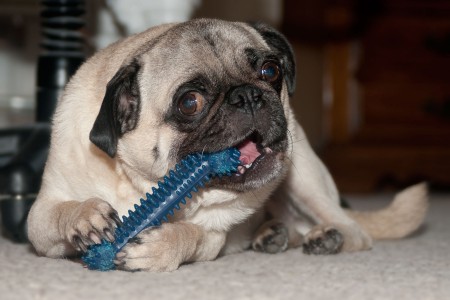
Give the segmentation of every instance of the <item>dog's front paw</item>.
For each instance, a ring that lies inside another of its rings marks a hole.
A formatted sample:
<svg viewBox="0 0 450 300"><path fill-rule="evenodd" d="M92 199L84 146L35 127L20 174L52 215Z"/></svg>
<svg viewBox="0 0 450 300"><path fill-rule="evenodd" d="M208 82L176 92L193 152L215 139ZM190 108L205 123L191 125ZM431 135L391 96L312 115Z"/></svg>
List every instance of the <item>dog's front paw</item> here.
<svg viewBox="0 0 450 300"><path fill-rule="evenodd" d="M339 231L332 227L315 226L305 237L305 242L303 245L303 252L307 254L314 254L318 255L327 254L335 254L341 251L342 247L344 243L344 237Z"/></svg>
<svg viewBox="0 0 450 300"><path fill-rule="evenodd" d="M118 269L129 271L146 271L163 272L176 270L182 262L182 255L183 247L179 243L179 237L175 229L171 224L167 223L158 228L150 228L142 232L122 249L123 250L117 254L115 263Z"/></svg>
<svg viewBox="0 0 450 300"><path fill-rule="evenodd" d="M288 230L284 224L275 220L273 220L264 224L258 231L252 243L252 247L254 251L269 253L273 254L282 252L288 249L289 237Z"/></svg>
<svg viewBox="0 0 450 300"><path fill-rule="evenodd" d="M76 250L85 252L90 245L101 243L101 239L105 239L110 241L114 241L114 230L121 222L121 221L116 212L109 203L103 200L95 198L92 198L80 203L71 214L66 224L66 238Z"/></svg>

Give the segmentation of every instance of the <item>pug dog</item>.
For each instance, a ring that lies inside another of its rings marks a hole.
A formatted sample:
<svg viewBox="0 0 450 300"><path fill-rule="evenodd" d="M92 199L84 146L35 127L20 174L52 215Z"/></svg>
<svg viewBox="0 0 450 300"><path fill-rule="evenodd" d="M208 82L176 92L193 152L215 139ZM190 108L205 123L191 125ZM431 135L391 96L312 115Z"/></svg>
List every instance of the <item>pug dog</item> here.
<svg viewBox="0 0 450 300"><path fill-rule="evenodd" d="M341 209L339 194L330 174L311 148L304 132L294 116L289 100L295 89L295 68L294 55L288 41L272 27L258 23L253 24L207 19L196 19L183 23L161 25L115 43L99 52L82 65L67 85L59 101L53 119L51 144L40 191L28 217L28 235L38 254L53 258L74 256L104 239L113 241L115 228L129 209L187 154L198 152L215 152L231 147L239 148L241 165L233 176L214 179L161 227L145 229L116 256L115 264L123 270L173 271L183 263L212 260L219 256L249 249L269 253L279 253L291 247L302 247L306 254L333 254L342 251L357 251L371 249L373 239L400 238L414 231L423 221L427 208L427 189L425 184L415 185L398 194L390 206L378 211L360 212Z"/></svg>

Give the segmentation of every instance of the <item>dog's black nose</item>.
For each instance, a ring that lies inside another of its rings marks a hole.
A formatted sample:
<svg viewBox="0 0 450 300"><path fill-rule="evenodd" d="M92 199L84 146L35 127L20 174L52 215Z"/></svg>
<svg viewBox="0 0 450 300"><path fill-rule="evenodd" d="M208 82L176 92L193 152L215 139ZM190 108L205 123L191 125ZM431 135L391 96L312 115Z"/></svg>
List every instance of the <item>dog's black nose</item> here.
<svg viewBox="0 0 450 300"><path fill-rule="evenodd" d="M263 92L259 88L252 85L242 85L233 88L229 91L227 99L227 103L238 108L246 113L252 114L263 106L264 103L262 99Z"/></svg>

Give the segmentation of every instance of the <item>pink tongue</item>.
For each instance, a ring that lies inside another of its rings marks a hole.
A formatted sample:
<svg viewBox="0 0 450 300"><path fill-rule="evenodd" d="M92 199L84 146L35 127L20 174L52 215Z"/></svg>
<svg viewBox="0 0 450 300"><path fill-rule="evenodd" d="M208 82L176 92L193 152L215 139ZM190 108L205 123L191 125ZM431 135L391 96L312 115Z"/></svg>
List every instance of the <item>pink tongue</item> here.
<svg viewBox="0 0 450 300"><path fill-rule="evenodd" d="M240 160L243 166L254 162L256 158L260 156L260 152L258 151L255 143L250 140L247 140L238 146L238 148L241 153Z"/></svg>

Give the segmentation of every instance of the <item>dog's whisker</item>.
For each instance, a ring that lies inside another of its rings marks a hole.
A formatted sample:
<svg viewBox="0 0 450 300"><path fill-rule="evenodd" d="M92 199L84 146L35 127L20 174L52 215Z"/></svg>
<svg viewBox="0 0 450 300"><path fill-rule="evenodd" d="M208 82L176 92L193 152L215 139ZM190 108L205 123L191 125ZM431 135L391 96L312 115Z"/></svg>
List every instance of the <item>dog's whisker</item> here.
<svg viewBox="0 0 450 300"><path fill-rule="evenodd" d="M204 145L201 152L201 156L203 156L206 149L207 145Z"/></svg>

